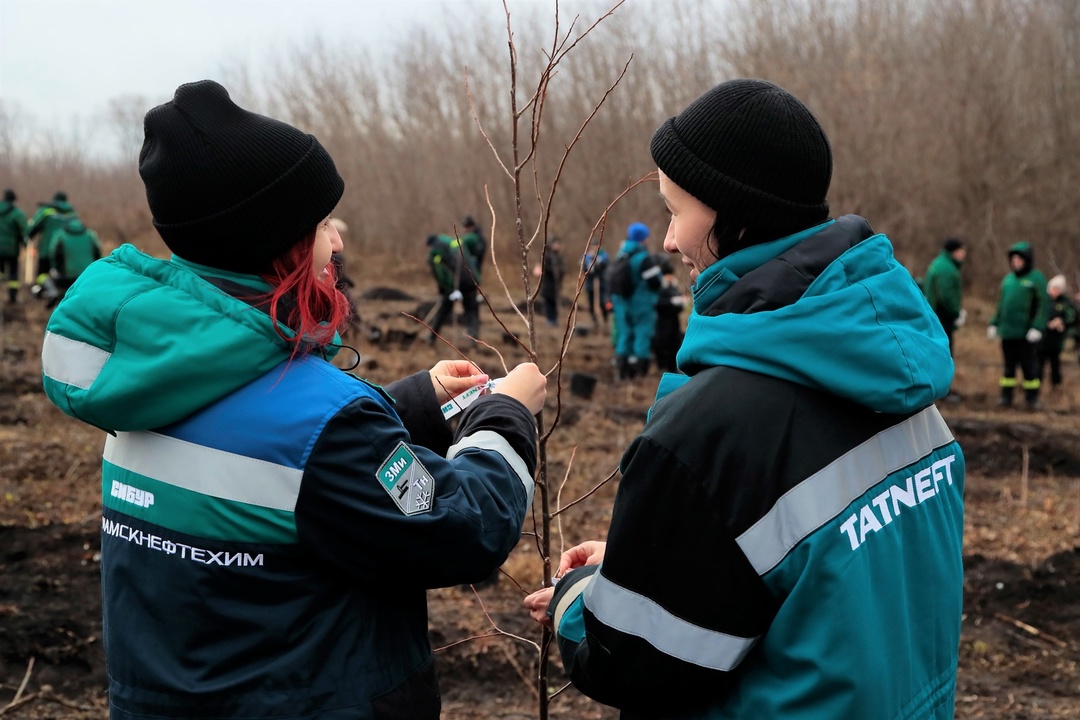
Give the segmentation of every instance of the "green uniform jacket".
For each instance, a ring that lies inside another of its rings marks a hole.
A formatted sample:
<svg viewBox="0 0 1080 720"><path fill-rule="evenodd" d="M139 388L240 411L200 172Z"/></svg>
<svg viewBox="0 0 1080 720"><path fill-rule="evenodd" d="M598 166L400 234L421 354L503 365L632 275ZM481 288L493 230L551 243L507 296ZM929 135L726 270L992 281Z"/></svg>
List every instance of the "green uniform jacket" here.
<svg viewBox="0 0 1080 720"><path fill-rule="evenodd" d="M1047 280L1041 271L1034 269L1021 275L1010 273L1003 279L996 310L989 324L998 327L998 336L1004 340L1012 340L1023 339L1029 329L1034 328L1041 332L1045 330L1050 304L1046 290Z"/></svg>
<svg viewBox="0 0 1080 720"><path fill-rule="evenodd" d="M947 316L955 319L959 316L962 305L962 287L960 271L960 264L947 251L942 251L929 265L923 284L923 289L930 306L938 316Z"/></svg>
<svg viewBox="0 0 1080 720"><path fill-rule="evenodd" d="M33 238L40 234L39 257L51 257L53 247L57 234L67 221L75 216L72 206L66 202L52 202L38 208L28 224L28 237Z"/></svg>
<svg viewBox="0 0 1080 720"><path fill-rule="evenodd" d="M0 257L13 257L17 256L21 247L25 245L25 241L27 230L27 223L24 213L17 207L10 202L0 201Z"/></svg>
<svg viewBox="0 0 1080 720"><path fill-rule="evenodd" d="M449 293L456 289L469 289L480 284L481 280L474 235L470 234L462 237L460 241L447 235L440 235L429 251L428 262L441 293ZM458 265L463 255L467 264L458 271Z"/></svg>
<svg viewBox="0 0 1080 720"><path fill-rule="evenodd" d="M93 262L101 258L101 247L96 233L88 229L77 218L71 220L57 233L50 258L53 267L57 269L63 279L75 280Z"/></svg>

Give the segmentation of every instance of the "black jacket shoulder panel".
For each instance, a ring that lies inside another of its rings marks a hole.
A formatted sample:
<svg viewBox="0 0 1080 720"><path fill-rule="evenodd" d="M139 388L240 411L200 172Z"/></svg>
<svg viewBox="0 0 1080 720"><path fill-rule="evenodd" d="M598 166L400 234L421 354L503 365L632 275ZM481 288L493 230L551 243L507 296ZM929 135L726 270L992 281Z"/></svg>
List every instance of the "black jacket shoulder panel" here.
<svg viewBox="0 0 1080 720"><path fill-rule="evenodd" d="M690 381L657 404L643 435L670 449L689 470L706 482L715 501L732 510L724 514L732 536L738 536L766 513L779 497L850 450L884 430L915 414L895 415L878 413L850 401L784 380L734 368L718 367L699 372Z"/></svg>
<svg viewBox="0 0 1080 720"><path fill-rule="evenodd" d="M712 316L730 312L748 313L772 310L792 304L799 299L829 264L852 247L873 235L873 231L867 220L855 215L847 215L839 218L832 224L779 256L745 275L702 314Z"/></svg>

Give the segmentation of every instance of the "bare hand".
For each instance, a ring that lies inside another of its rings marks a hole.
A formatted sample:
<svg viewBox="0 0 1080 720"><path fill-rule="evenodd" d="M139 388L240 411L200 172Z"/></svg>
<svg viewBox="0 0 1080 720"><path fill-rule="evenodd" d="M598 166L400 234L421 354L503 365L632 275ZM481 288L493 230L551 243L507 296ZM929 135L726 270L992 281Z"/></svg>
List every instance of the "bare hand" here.
<svg viewBox="0 0 1080 720"><path fill-rule="evenodd" d="M429 370L438 403L442 404L473 387L488 382L488 375L484 373L474 364L465 360L442 360Z"/></svg>
<svg viewBox="0 0 1080 720"><path fill-rule="evenodd" d="M522 363L513 368L499 383L492 393L506 394L523 403L534 416L543 409L546 394L546 383L547 379L534 363Z"/></svg>
<svg viewBox="0 0 1080 720"><path fill-rule="evenodd" d="M547 615L547 610L554 593L554 587L548 587L537 591L529 595L524 599L523 603L533 620L550 628L552 627L552 621Z"/></svg>
<svg viewBox="0 0 1080 720"><path fill-rule="evenodd" d="M583 566L600 564L603 559L606 549L606 542L596 541L586 541L565 551L560 558L559 567L554 577L560 578L571 570Z"/></svg>

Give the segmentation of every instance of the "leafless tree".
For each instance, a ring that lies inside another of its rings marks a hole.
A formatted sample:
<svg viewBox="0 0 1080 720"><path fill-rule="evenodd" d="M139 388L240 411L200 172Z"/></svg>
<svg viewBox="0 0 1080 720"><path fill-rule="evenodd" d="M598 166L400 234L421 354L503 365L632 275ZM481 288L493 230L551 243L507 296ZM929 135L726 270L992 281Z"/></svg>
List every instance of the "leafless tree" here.
<svg viewBox="0 0 1080 720"><path fill-rule="evenodd" d="M151 104L145 96L130 95L111 99L108 104L106 114L106 121L110 123L117 139L118 156L121 162L135 164L144 139L143 128L143 119Z"/></svg>

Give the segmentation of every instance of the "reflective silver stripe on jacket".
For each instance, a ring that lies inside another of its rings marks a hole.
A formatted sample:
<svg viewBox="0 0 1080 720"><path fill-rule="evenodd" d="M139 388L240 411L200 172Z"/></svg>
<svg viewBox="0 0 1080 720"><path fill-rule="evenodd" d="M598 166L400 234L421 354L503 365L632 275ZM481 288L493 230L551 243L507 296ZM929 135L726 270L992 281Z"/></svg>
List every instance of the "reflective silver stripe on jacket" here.
<svg viewBox="0 0 1080 720"><path fill-rule="evenodd" d="M463 438L457 443L450 447L446 456L449 461L462 452L471 448L476 448L495 451L504 458L518 476L527 494L527 507L531 506L533 496L534 482L525 463L504 437L495 432L488 430L482 430Z"/></svg>
<svg viewBox="0 0 1080 720"><path fill-rule="evenodd" d="M881 432L837 459L784 494L765 516L737 538L738 544L757 572L762 575L777 565L796 544L842 512L852 502L889 475L910 465L955 439L936 407L931 406L902 422Z"/></svg>
<svg viewBox="0 0 1080 720"><path fill-rule="evenodd" d="M152 432L121 432L107 438L103 458L114 465L167 484L209 496L271 509L294 512L303 474L302 470L203 446Z"/></svg>
<svg viewBox="0 0 1080 720"><path fill-rule="evenodd" d="M44 338L41 357L43 374L58 382L82 389L88 389L97 378L106 362L111 357L111 353L83 342L75 340L47 331Z"/></svg>
<svg viewBox="0 0 1080 720"><path fill-rule="evenodd" d="M665 654L691 664L715 670L730 671L737 667L759 638L744 638L701 627L677 617L649 598L615 584L605 577L602 570L593 574L592 581L584 592L584 604L601 623L626 634L641 638Z"/></svg>

